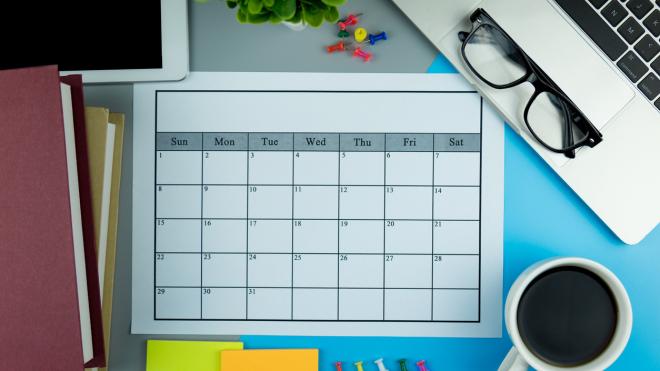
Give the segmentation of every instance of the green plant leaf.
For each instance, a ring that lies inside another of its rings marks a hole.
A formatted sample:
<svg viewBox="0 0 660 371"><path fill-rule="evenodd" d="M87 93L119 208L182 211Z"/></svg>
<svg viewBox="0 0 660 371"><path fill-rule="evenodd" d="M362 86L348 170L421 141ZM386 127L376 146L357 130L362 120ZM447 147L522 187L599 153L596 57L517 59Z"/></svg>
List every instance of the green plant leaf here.
<svg viewBox="0 0 660 371"><path fill-rule="evenodd" d="M294 16L296 12L296 0L276 0L272 7L272 11L276 13L282 20L288 20Z"/></svg>
<svg viewBox="0 0 660 371"><path fill-rule="evenodd" d="M324 16L325 20L330 23L332 23L336 22L339 18L339 13L337 8L331 6L325 11Z"/></svg>
<svg viewBox="0 0 660 371"><path fill-rule="evenodd" d="M235 0L226 0L226 4L228 8L232 9L236 7L238 4L239 3Z"/></svg>
<svg viewBox="0 0 660 371"><path fill-rule="evenodd" d="M302 12L301 8L297 8L297 9L293 17L286 21L293 23L298 23L302 21Z"/></svg>
<svg viewBox="0 0 660 371"><path fill-rule="evenodd" d="M236 18L239 23L247 23L247 17L246 12L242 9L244 8L239 8L236 13Z"/></svg>
<svg viewBox="0 0 660 371"><path fill-rule="evenodd" d="M323 3L329 6L334 7L339 7L345 4L346 0L321 0Z"/></svg>
<svg viewBox="0 0 660 371"><path fill-rule="evenodd" d="M263 4L261 0L249 0L248 3L248 12L249 14L253 14L255 15L261 13L263 6Z"/></svg>
<svg viewBox="0 0 660 371"><path fill-rule="evenodd" d="M273 12L270 12L269 17L269 21L270 23L275 24L281 23L282 19Z"/></svg>
<svg viewBox="0 0 660 371"><path fill-rule="evenodd" d="M269 21L270 16L269 13L264 13L254 14L248 13L247 16L247 20L249 23L256 24L260 24Z"/></svg>
<svg viewBox="0 0 660 371"><path fill-rule="evenodd" d="M303 18L308 24L313 27L318 27L322 24L324 17L324 12L317 8L312 5L305 3L302 4Z"/></svg>
<svg viewBox="0 0 660 371"><path fill-rule="evenodd" d="M267 8L271 8L274 5L275 1L276 0L262 0L263 5Z"/></svg>

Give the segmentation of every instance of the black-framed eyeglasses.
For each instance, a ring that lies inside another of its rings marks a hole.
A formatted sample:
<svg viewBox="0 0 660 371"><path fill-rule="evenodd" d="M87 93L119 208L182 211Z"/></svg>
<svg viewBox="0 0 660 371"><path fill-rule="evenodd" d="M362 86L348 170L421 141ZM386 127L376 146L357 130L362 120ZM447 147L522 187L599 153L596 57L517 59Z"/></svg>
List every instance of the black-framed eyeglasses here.
<svg viewBox="0 0 660 371"><path fill-rule="evenodd" d="M529 81L535 89L524 110L524 121L531 134L542 145L553 152L562 153L567 157L575 158L575 149L584 146L594 147L602 141L602 135L571 100L483 9L477 9L470 17L473 29L469 32L459 32L459 38L462 42L461 52L466 65L478 78L495 89L507 89Z"/></svg>

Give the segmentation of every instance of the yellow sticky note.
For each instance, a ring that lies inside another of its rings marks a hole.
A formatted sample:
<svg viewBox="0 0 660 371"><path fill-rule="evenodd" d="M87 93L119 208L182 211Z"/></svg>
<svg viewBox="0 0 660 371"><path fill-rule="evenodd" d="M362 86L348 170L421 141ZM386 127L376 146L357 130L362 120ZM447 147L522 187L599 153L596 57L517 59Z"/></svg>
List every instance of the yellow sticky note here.
<svg viewBox="0 0 660 371"><path fill-rule="evenodd" d="M227 371L318 371L318 349L284 349L282 350L254 350L232 351L230 350L222 352L220 371Z"/></svg>
<svg viewBox="0 0 660 371"><path fill-rule="evenodd" d="M146 371L220 371L220 365L221 351L228 350L238 350L243 349L243 342L222 342L200 341L176 341L148 340L147 345L147 352Z"/></svg>

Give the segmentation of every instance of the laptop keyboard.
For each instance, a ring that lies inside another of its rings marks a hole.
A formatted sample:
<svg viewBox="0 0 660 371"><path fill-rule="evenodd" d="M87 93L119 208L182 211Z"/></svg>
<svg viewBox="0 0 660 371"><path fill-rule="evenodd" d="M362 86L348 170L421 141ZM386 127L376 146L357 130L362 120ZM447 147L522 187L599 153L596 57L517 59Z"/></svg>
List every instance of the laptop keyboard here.
<svg viewBox="0 0 660 371"><path fill-rule="evenodd" d="M660 111L660 45L658 37L660 36L660 0L653 1L649 0L554 0L563 9L594 42L619 68L656 107Z"/></svg>

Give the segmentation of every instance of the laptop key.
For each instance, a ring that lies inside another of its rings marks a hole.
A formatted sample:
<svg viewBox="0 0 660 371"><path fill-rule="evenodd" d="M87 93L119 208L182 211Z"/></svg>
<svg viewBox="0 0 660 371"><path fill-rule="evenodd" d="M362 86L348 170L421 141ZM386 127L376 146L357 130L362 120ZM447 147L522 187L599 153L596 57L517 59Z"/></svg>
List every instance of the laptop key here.
<svg viewBox="0 0 660 371"><path fill-rule="evenodd" d="M660 110L660 98L655 101L655 106Z"/></svg>
<svg viewBox="0 0 660 371"><path fill-rule="evenodd" d="M654 100L660 93L660 80L657 78L659 77L652 72L638 84L639 89L651 100Z"/></svg>
<svg viewBox="0 0 660 371"><path fill-rule="evenodd" d="M658 57L652 64L651 62L651 66L656 73L659 74L660 74L660 57Z"/></svg>
<svg viewBox="0 0 660 371"><path fill-rule="evenodd" d="M606 0L589 0L589 1L595 8L599 9L608 1Z"/></svg>
<svg viewBox="0 0 660 371"><path fill-rule="evenodd" d="M632 44L640 38L645 32L643 28L633 17L629 17L626 21L622 23L618 30L619 34L630 44Z"/></svg>
<svg viewBox="0 0 660 371"><path fill-rule="evenodd" d="M616 64L626 76L634 83L638 81L647 73L649 69L635 53L630 51Z"/></svg>
<svg viewBox="0 0 660 371"><path fill-rule="evenodd" d="M626 5L629 10L639 19L641 19L653 8L653 4L648 0L630 0Z"/></svg>
<svg viewBox="0 0 660 371"><path fill-rule="evenodd" d="M594 42L612 61L616 61L627 49L627 45L610 27L596 11L584 0L556 0L557 4L567 13Z"/></svg>
<svg viewBox="0 0 660 371"><path fill-rule="evenodd" d="M646 35L635 45L635 49L644 60L648 62L652 60L660 51L660 46L650 35Z"/></svg>
<svg viewBox="0 0 660 371"><path fill-rule="evenodd" d="M660 36L660 10L656 9L643 21L645 27L655 36Z"/></svg>
<svg viewBox="0 0 660 371"><path fill-rule="evenodd" d="M611 1L601 12L605 19L613 26L617 26L628 14L628 13L624 7L616 1Z"/></svg>

